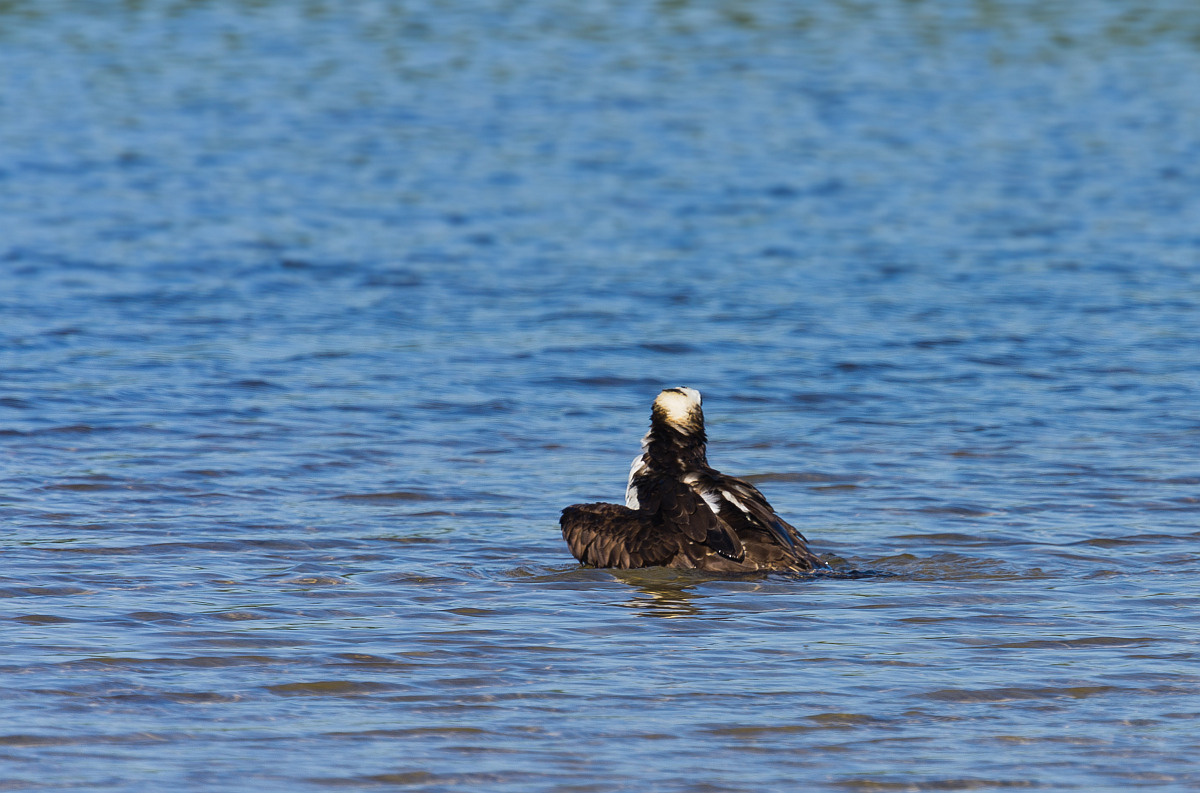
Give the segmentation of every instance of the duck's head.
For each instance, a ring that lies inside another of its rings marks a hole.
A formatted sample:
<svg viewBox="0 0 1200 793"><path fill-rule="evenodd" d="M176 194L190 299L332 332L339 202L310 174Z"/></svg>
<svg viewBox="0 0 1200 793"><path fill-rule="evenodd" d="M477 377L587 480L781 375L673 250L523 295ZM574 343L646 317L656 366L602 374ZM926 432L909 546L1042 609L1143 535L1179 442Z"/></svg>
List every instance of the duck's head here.
<svg viewBox="0 0 1200 793"><path fill-rule="evenodd" d="M663 389L654 402L652 412L652 421L660 421L684 434L691 434L697 431L703 431L704 424L701 406L702 401L700 393L694 389L685 387Z"/></svg>

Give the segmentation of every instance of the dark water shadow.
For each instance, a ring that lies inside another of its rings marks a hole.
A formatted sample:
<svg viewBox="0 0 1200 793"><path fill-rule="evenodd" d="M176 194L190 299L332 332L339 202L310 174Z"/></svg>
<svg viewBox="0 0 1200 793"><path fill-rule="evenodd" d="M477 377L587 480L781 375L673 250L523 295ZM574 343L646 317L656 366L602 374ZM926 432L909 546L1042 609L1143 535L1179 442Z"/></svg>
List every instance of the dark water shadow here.
<svg viewBox="0 0 1200 793"><path fill-rule="evenodd" d="M639 591L627 601L616 605L636 610L642 616L674 618L700 615L703 611L698 601L709 597L691 588L701 584L717 581L743 580L776 581L787 579L797 582L811 582L823 580L851 580L894 577L896 574L885 571L848 569L830 569L801 573L754 573L737 576L704 574L699 580L689 580L691 576L662 581L630 580L629 571L613 571L615 577Z"/></svg>
<svg viewBox="0 0 1200 793"><path fill-rule="evenodd" d="M718 582L770 582L790 581L798 583L831 580L851 580L892 577L896 574L887 571L835 568L804 572L761 572L741 574L718 574L689 570L680 570L659 567L630 570L607 570L613 577L637 591L627 601L615 605L635 610L642 616L669 618L696 616L703 614L702 601L710 596L696 590L703 585Z"/></svg>

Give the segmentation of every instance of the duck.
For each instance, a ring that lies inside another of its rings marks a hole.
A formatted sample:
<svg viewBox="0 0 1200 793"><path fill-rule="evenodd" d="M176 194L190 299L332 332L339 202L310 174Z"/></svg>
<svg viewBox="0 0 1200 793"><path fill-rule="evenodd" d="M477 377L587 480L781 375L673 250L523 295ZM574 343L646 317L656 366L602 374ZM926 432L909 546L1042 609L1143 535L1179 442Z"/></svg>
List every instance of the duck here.
<svg viewBox="0 0 1200 793"><path fill-rule="evenodd" d="M642 453L632 461L624 504L600 502L570 505L561 512L560 526L569 550L579 562L593 567L627 569L659 566L725 573L768 571L806 572L829 567L809 549L805 536L779 516L761 492L746 480L722 474L708 464L701 393L689 386L663 389L653 402L649 430L642 440Z"/></svg>

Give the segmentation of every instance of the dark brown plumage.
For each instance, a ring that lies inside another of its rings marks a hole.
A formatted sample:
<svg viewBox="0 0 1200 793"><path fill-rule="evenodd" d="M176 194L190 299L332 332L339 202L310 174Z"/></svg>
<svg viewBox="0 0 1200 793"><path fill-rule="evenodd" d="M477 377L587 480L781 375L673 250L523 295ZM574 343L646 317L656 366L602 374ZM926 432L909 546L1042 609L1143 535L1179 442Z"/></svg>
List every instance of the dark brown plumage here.
<svg viewBox="0 0 1200 793"><path fill-rule="evenodd" d="M572 505L564 509L559 523L572 554L583 563L599 567L628 568L659 566L726 572L751 572L761 570L805 571L827 566L809 550L802 534L776 514L764 496L753 485L738 478L722 475L707 464L705 434L699 393L689 388L665 389L654 402L650 429L643 441L643 453L631 467L625 505L602 503Z"/></svg>

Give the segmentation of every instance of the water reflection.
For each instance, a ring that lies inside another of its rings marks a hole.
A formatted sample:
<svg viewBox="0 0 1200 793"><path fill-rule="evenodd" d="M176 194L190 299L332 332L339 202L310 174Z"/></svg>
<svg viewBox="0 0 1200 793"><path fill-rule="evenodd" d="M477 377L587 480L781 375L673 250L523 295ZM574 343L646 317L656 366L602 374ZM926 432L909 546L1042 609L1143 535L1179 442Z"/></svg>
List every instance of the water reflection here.
<svg viewBox="0 0 1200 793"><path fill-rule="evenodd" d="M689 590L696 582L680 576L671 575L671 570L649 570L613 571L615 577L637 590L627 601L616 605L637 611L640 616L667 618L691 617L699 615L702 611L693 601L704 596Z"/></svg>

